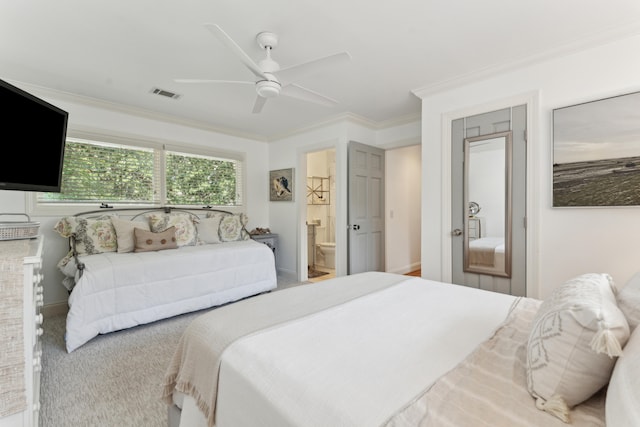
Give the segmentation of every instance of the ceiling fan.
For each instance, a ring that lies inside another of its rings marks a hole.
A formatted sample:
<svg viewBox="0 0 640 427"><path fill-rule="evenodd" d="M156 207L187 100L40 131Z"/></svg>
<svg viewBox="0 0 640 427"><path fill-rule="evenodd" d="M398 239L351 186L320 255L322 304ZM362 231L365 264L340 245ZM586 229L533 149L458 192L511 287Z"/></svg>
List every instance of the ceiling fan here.
<svg viewBox="0 0 640 427"><path fill-rule="evenodd" d="M297 71L307 67L318 66L322 64L341 62L352 59L348 52L341 52L284 68L280 68L279 64L271 58L271 51L278 45L278 36L271 32L262 32L256 35L257 44L266 52L266 57L257 63L253 61L249 55L243 51L235 41L216 24L205 24L205 27L239 58L250 71L256 76L258 80L252 81L216 80L206 79L174 79L180 83L204 83L249 84L255 85L257 95L253 109L253 113L260 113L268 98L274 98L280 95L286 96L326 106L335 106L339 101L291 82L280 80L275 74L289 74L293 70Z"/></svg>

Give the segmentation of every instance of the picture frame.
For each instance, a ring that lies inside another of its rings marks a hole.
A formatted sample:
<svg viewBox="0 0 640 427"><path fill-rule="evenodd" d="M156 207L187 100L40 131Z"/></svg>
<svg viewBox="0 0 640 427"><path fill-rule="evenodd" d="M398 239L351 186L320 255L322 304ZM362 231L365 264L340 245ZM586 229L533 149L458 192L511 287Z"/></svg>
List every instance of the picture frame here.
<svg viewBox="0 0 640 427"><path fill-rule="evenodd" d="M269 173L269 185L270 201L294 201L294 168L271 170Z"/></svg>
<svg viewBox="0 0 640 427"><path fill-rule="evenodd" d="M558 108L553 110L553 207L589 207L640 206L640 91Z"/></svg>

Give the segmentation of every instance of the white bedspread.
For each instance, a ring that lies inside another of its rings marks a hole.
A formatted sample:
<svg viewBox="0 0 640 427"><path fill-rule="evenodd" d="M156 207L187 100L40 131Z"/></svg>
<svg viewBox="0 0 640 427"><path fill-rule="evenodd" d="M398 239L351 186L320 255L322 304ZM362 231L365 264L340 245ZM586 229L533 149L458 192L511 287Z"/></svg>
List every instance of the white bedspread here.
<svg viewBox="0 0 640 427"><path fill-rule="evenodd" d="M71 352L97 335L135 326L193 311L219 305L273 289L277 286L273 252L265 245L251 240L185 247L154 252L130 253L106 253L81 257L86 266L84 272L70 295L65 338L67 351Z"/></svg>
<svg viewBox="0 0 640 427"><path fill-rule="evenodd" d="M454 367L484 341L505 318L516 297L415 278L409 278L402 283L381 291L373 293L309 316L258 332L238 340L224 352L220 369L216 427L271 426L379 426L442 375ZM184 402L181 425L195 425L187 410L194 407Z"/></svg>

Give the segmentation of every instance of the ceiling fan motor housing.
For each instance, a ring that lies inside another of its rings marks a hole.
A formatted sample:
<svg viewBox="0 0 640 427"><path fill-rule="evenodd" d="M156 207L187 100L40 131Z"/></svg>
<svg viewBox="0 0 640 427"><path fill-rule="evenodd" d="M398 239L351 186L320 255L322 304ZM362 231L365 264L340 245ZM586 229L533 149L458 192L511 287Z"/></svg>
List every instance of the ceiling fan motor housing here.
<svg viewBox="0 0 640 427"><path fill-rule="evenodd" d="M265 73L269 78L269 80L260 80L256 82L256 90L258 95L265 98L270 98L277 97L279 94L281 89L281 85L275 76L269 73Z"/></svg>

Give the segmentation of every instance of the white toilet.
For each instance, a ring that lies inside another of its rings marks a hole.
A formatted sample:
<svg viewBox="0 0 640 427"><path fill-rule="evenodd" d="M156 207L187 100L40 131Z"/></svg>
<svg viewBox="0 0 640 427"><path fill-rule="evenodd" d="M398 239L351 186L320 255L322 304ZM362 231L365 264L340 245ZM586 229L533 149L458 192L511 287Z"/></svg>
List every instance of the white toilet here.
<svg viewBox="0 0 640 427"><path fill-rule="evenodd" d="M335 242L323 242L316 244L317 252L317 263L319 266L331 269L335 269Z"/></svg>

